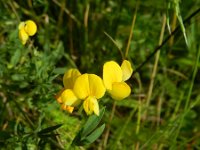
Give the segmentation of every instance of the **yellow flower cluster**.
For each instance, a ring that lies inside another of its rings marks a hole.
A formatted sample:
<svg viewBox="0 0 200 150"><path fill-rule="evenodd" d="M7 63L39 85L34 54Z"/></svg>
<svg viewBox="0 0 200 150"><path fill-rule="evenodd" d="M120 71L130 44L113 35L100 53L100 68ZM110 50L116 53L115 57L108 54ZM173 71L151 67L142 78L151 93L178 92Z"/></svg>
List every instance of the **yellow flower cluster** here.
<svg viewBox="0 0 200 150"><path fill-rule="evenodd" d="M37 26L35 22L31 20L28 20L24 22L20 22L20 23L18 27L19 31L19 38L21 41L23 45L25 45L30 35L31 36L35 35L35 34L37 31Z"/></svg>
<svg viewBox="0 0 200 150"><path fill-rule="evenodd" d="M71 113L73 112L74 107L78 105L82 102L83 102L83 107L87 115L94 113L99 116L99 108L98 99L102 98L107 90L108 92L114 100L121 100L129 96L131 92L131 89L124 81L128 80L131 77L133 70L129 61L126 60L125 59L120 67L115 61L110 61L105 63L103 67L103 80L98 76L94 74L82 74L76 69L71 69L67 71L64 75L63 79L63 83L64 87L56 96L57 101L61 104L62 109L63 109Z"/></svg>

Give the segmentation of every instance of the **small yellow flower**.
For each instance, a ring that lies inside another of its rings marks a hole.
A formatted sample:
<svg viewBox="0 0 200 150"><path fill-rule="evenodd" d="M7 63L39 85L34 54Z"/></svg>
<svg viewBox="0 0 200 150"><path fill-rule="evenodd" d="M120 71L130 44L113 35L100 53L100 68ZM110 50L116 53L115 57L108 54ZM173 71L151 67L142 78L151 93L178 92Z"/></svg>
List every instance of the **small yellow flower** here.
<svg viewBox="0 0 200 150"><path fill-rule="evenodd" d="M33 36L36 32L37 31L37 27L34 21L30 20L27 20L25 23L24 28L26 32L29 36Z"/></svg>
<svg viewBox="0 0 200 150"><path fill-rule="evenodd" d="M76 96L73 91L74 84L76 80L81 74L77 69L71 69L67 71L64 75L63 80L64 88L58 93L56 97L57 101L61 104L61 107L62 109L67 111L71 113L73 112L74 106L78 105L80 101Z"/></svg>
<svg viewBox="0 0 200 150"><path fill-rule="evenodd" d="M76 79L73 90L76 96L80 99L84 100L83 105L83 107L85 111L87 114L88 115L92 114L93 112L97 115L99 115L99 107L97 99L99 99L104 96L105 92L105 88L102 79L98 76L94 74L83 74Z"/></svg>
<svg viewBox="0 0 200 150"><path fill-rule="evenodd" d="M29 37L27 33L25 32L24 28L23 28L19 30L19 38L21 41L23 45L25 45Z"/></svg>
<svg viewBox="0 0 200 150"><path fill-rule="evenodd" d="M37 26L35 22L31 20L26 20L28 21L22 22L20 23L18 27L19 31L19 38L21 41L23 45L25 45L29 37L29 36L33 36L37 31Z"/></svg>
<svg viewBox="0 0 200 150"><path fill-rule="evenodd" d="M113 99L117 100L121 100L129 96L131 92L131 90L130 88L124 81L128 80L131 77L133 70L129 61L125 60L124 60L121 66L121 67L114 61L110 61L105 63L103 67L103 78L104 84L106 88L110 94Z"/></svg>
<svg viewBox="0 0 200 150"><path fill-rule="evenodd" d="M57 101L57 102L61 104L61 108L64 110L65 110L70 113L72 113L74 109L74 107L65 105L62 100L61 95L64 90L64 87L55 97L55 98Z"/></svg>

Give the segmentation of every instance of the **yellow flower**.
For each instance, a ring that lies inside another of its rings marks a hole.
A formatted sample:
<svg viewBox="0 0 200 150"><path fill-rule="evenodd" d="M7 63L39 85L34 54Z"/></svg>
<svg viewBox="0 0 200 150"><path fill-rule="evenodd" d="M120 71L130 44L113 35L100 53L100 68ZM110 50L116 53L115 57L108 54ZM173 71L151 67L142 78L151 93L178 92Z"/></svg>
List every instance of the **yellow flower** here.
<svg viewBox="0 0 200 150"><path fill-rule="evenodd" d="M128 80L131 77L133 70L129 61L125 60L124 60L121 66L121 67L114 61L110 61L105 63L103 67L103 81L106 88L110 94L113 99L117 100L121 100L129 96L131 92L131 90L130 88L124 81Z"/></svg>
<svg viewBox="0 0 200 150"><path fill-rule="evenodd" d="M77 69L71 69L67 71L64 75L63 80L64 88L58 93L56 97L57 101L61 104L61 108L64 110L65 110L71 113L73 112L74 106L78 105L80 101L76 96L73 91L74 84L76 80L81 74Z"/></svg>
<svg viewBox="0 0 200 150"><path fill-rule="evenodd" d="M27 20L25 23L24 28L26 32L29 36L33 36L36 32L37 31L37 27L34 21L30 20Z"/></svg>
<svg viewBox="0 0 200 150"><path fill-rule="evenodd" d="M80 99L84 100L83 105L83 107L85 111L87 114L88 115L92 114L93 112L97 115L99 115L99 107L97 99L99 99L104 96L105 92L105 88L102 79L98 76L94 74L83 74L76 79L73 90L76 96Z"/></svg>
<svg viewBox="0 0 200 150"><path fill-rule="evenodd" d="M28 41L29 36L33 36L37 31L37 26L34 21L30 20L26 20L28 21L22 22L20 23L18 28L19 30L19 38L24 46L25 43L26 45L27 39Z"/></svg>
<svg viewBox="0 0 200 150"><path fill-rule="evenodd" d="M57 101L57 102L61 104L61 108L64 110L65 110L70 113L72 113L74 109L74 107L73 106L69 106L65 105L65 102L64 104L62 97L61 99L61 95L64 90L64 87L55 97L55 98Z"/></svg>
<svg viewBox="0 0 200 150"><path fill-rule="evenodd" d="M29 37L27 33L25 32L24 28L23 28L19 30L19 38L21 41L23 45L25 45Z"/></svg>

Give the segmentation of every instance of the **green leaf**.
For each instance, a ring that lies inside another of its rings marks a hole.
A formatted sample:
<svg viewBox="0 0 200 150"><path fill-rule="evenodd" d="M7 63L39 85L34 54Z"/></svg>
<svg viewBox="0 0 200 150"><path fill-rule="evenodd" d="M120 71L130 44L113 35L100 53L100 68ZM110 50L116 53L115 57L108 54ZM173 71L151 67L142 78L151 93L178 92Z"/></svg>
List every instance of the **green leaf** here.
<svg viewBox="0 0 200 150"><path fill-rule="evenodd" d="M105 124L102 125L95 130L88 136L84 139L82 140L85 146L87 143L87 145L92 143L100 137L103 132L105 128Z"/></svg>
<svg viewBox="0 0 200 150"><path fill-rule="evenodd" d="M88 119L84 126L83 127L81 135L82 137L83 138L93 131L97 126L101 120L103 116L105 111L105 107L104 107L100 110L100 114L99 116L95 115L91 115Z"/></svg>
<svg viewBox="0 0 200 150"><path fill-rule="evenodd" d="M52 131L57 129L58 128L62 126L62 124L59 124L54 126L48 127L38 132L38 135L45 134L49 132L53 132Z"/></svg>
<svg viewBox="0 0 200 150"><path fill-rule="evenodd" d="M41 138L54 137L58 136L60 134L49 133L51 134L39 134L38 136Z"/></svg>
<svg viewBox="0 0 200 150"><path fill-rule="evenodd" d="M186 45L188 46L188 42L185 29L181 15L180 11L179 2L178 0L175 4L175 10L178 20L180 24L181 29L185 40Z"/></svg>
<svg viewBox="0 0 200 150"><path fill-rule="evenodd" d="M16 66L16 64L20 61L21 55L21 50L19 49L17 49L14 53L12 57L11 58L10 64L8 65L9 69L14 68L12 67Z"/></svg>
<svg viewBox="0 0 200 150"><path fill-rule="evenodd" d="M72 145L76 145L79 146L84 145L89 143L93 143L91 142L94 141L99 137L103 131L103 130L105 127L105 125L100 127L95 130L93 130L97 127L101 120L103 116L105 111L105 107L104 107L100 110L100 114L99 116L95 115L91 115L88 119L84 126L83 127L77 134L72 143ZM96 136L96 139L95 138ZM93 139L95 140L92 140Z"/></svg>

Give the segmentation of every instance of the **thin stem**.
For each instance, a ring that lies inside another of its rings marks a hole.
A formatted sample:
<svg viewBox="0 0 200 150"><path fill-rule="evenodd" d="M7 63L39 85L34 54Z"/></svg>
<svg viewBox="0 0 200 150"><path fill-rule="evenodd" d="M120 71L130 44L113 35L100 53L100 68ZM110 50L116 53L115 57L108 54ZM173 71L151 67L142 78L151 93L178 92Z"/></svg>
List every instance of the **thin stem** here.
<svg viewBox="0 0 200 150"><path fill-rule="evenodd" d="M158 98L157 111L157 127L159 127L161 120L160 116L161 112L162 104L163 99L162 101L162 96Z"/></svg>
<svg viewBox="0 0 200 150"><path fill-rule="evenodd" d="M30 118L28 116L22 109L18 103L16 102L18 101L14 101L15 104L17 109L19 110L27 121L31 128L34 129L34 124Z"/></svg>
<svg viewBox="0 0 200 150"><path fill-rule="evenodd" d="M148 107L150 103L151 98L154 84L154 80L156 75L158 64L159 59L160 55L160 51L159 50L156 54L155 63L154 61L153 71L152 71L150 83L149 88L147 95L146 102L146 108L148 108ZM164 13L163 18L163 22L160 35L159 44L160 46L163 40L165 28L166 22L166 16ZM148 109L145 109L147 110L144 112L144 117L145 119L148 111Z"/></svg>
<svg viewBox="0 0 200 150"><path fill-rule="evenodd" d="M104 33L114 44L117 48L120 53L121 56L124 61L124 55L122 51L119 47L116 42L108 33L104 31Z"/></svg>
<svg viewBox="0 0 200 150"><path fill-rule="evenodd" d="M184 109L185 112L188 108L189 110L189 103L192 92L193 87L195 78L197 73L199 60L200 56L200 48L199 48L197 53L197 57L195 62L194 69L192 77L192 79L189 89L187 97L186 102Z"/></svg>
<svg viewBox="0 0 200 150"><path fill-rule="evenodd" d="M15 15L18 22L20 22L20 18L13 3L14 2L10 1L8 3L10 6Z"/></svg>
<svg viewBox="0 0 200 150"><path fill-rule="evenodd" d="M84 27L87 28L88 28L88 19L90 7L90 5L91 4L87 3L85 12L84 17Z"/></svg>
<svg viewBox="0 0 200 150"><path fill-rule="evenodd" d="M129 116L121 129L121 130L118 136L117 137L117 138L114 145L112 149L115 150L117 146L117 144L121 139L125 130L126 130L127 126L131 120L131 119L135 113L137 109L136 110L137 106L136 108L132 109L132 111L131 111Z"/></svg>
<svg viewBox="0 0 200 150"><path fill-rule="evenodd" d="M136 19L138 8L139 4L139 0L137 2L135 11L133 17L132 21L131 28L128 41L125 53L125 58L127 58L129 49L130 49L130 45L133 34L133 31Z"/></svg>
<svg viewBox="0 0 200 150"><path fill-rule="evenodd" d="M55 39L56 43L59 38L59 36L60 32L59 32L63 22L63 16L66 3L66 0L63 0L63 1L60 7L61 7L58 18L57 29L58 32L57 33L55 38L56 40Z"/></svg>
<svg viewBox="0 0 200 150"><path fill-rule="evenodd" d="M174 31L176 27L177 20L177 16L175 11L174 10L173 17L173 18L171 26L171 31ZM169 42L169 46L172 47L174 42L174 35L170 37Z"/></svg>
<svg viewBox="0 0 200 150"><path fill-rule="evenodd" d="M180 107L182 101L184 96L184 92L181 92L180 94L180 98L179 98L173 113L171 118L172 120L172 121L176 119L176 116Z"/></svg>
<svg viewBox="0 0 200 150"><path fill-rule="evenodd" d="M136 135L139 134L140 129L141 115L142 104L141 103L141 99L139 99L139 100L138 104L139 102L138 107L138 115L137 120L136 131Z"/></svg>
<svg viewBox="0 0 200 150"><path fill-rule="evenodd" d="M191 96L194 83L195 78L197 73L199 60L200 58L200 48L199 48L197 53L197 57L195 61L194 70L192 75L192 79L190 85L188 93L186 100L185 107L184 106L184 111L180 119L180 122L176 133L174 137L174 141L176 140L178 136L183 123L184 119L186 115L189 111L190 108L189 105L190 100ZM173 144L171 148L172 150L173 148Z"/></svg>
<svg viewBox="0 0 200 150"><path fill-rule="evenodd" d="M156 53L156 52L160 50L160 48L161 48L167 43L171 36L172 36L177 33L180 29L180 26L181 25L177 26L175 30L163 41L161 45L157 46L154 50L146 59L143 63L142 63L134 70L132 75L133 75L137 72L151 59ZM193 18L195 16L200 12L200 8L195 11L188 17L183 21L184 24L190 22L191 18Z"/></svg>
<svg viewBox="0 0 200 150"><path fill-rule="evenodd" d="M139 98L138 101L139 99L138 112L137 120L136 131L136 135L138 135L140 131L141 119L142 107L143 107L142 103L142 99L140 96ZM139 92L141 95L142 91L142 83L140 79L140 77L138 81L139 87ZM136 143L134 148L136 149L134 150L138 150L140 145L140 141L138 140Z"/></svg>
<svg viewBox="0 0 200 150"><path fill-rule="evenodd" d="M112 107L112 111L109 119L109 124L107 126L107 131L106 131L103 143L103 149L106 149L107 144L110 131L110 125L112 121L115 111L116 107L116 102L115 100Z"/></svg>
<svg viewBox="0 0 200 150"><path fill-rule="evenodd" d="M65 13L74 21L79 25L81 24L79 20L65 7L64 10ZM62 4L56 0L53 0L54 3L60 7L62 7Z"/></svg>

